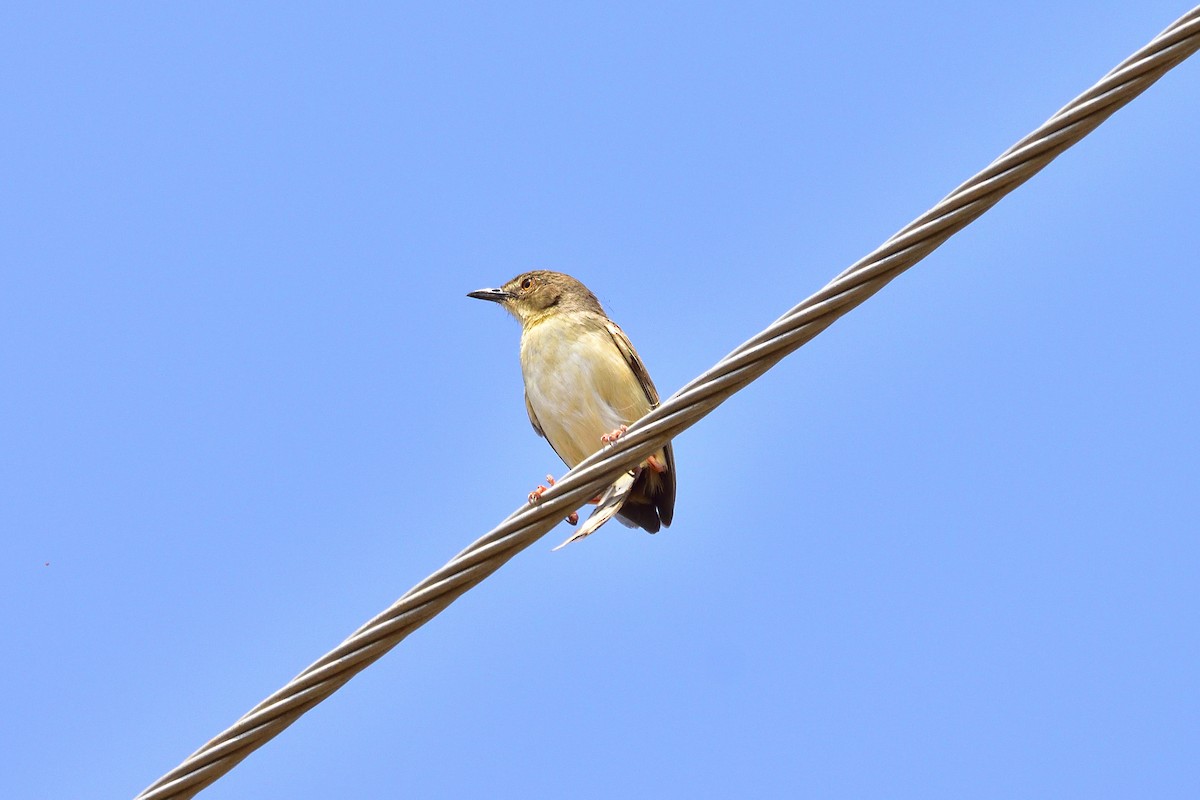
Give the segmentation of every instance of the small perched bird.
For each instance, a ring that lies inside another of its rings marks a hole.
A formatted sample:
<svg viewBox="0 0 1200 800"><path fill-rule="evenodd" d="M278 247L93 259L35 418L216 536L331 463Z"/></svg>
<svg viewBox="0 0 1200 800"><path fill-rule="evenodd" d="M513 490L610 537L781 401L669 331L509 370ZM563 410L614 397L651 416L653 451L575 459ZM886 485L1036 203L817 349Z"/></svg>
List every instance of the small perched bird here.
<svg viewBox="0 0 1200 800"><path fill-rule="evenodd" d="M499 288L469 292L468 297L497 302L521 323L520 357L528 416L536 432L546 439L569 468L621 436L628 425L659 404L659 396L638 354L623 331L605 313L595 295L576 279L563 273L541 270L520 274ZM558 547L588 536L615 514L628 527L639 527L653 533L672 522L676 483L673 454L670 442L632 470L622 475L596 502L598 506L579 531ZM536 502L544 486L530 494L530 502Z"/></svg>

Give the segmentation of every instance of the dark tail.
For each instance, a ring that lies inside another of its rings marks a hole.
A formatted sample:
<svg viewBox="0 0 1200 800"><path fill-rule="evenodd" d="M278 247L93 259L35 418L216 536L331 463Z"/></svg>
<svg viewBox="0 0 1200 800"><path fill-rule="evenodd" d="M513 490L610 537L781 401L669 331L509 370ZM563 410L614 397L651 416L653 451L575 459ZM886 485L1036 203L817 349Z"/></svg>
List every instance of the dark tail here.
<svg viewBox="0 0 1200 800"><path fill-rule="evenodd" d="M675 466L671 444L669 442L664 449L666 470L661 473L656 472L648 467L643 467L628 497L617 514L618 519L628 526L641 528L651 533L656 533L663 527L667 527L672 523L676 489Z"/></svg>

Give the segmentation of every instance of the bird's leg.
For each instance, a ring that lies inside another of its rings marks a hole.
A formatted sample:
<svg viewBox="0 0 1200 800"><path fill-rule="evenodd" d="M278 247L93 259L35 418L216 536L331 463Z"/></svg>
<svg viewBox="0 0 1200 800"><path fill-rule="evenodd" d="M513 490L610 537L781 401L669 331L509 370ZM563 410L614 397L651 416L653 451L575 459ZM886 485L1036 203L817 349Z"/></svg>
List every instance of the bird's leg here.
<svg viewBox="0 0 1200 800"><path fill-rule="evenodd" d="M548 490L548 486L543 485L539 485L536 489L529 493L528 500L531 505L535 505L540 502L542 495ZM574 511L566 518L567 523L573 526L578 523L578 513ZM545 479L550 487L554 486L556 482L552 475L547 474Z"/></svg>
<svg viewBox="0 0 1200 800"><path fill-rule="evenodd" d="M626 433L628 429L626 425L623 424L612 431L601 436L601 443L606 446L614 443L622 436Z"/></svg>
<svg viewBox="0 0 1200 800"><path fill-rule="evenodd" d="M653 455L650 455L646 461L646 466L656 473L661 474L667 472L667 467L663 464Z"/></svg>

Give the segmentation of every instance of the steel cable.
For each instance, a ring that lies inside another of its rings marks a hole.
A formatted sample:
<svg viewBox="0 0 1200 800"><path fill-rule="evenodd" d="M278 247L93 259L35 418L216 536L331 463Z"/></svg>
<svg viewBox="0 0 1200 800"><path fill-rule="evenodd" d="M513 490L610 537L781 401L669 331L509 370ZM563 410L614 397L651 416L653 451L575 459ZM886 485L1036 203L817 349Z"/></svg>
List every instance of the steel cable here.
<svg viewBox="0 0 1200 800"><path fill-rule="evenodd" d="M933 207L690 383L630 427L616 445L591 456L572 469L534 505L523 506L293 679L138 795L137 800L161 800L192 797L332 693L554 526L616 478L701 418L932 251L1011 192L1200 47L1200 9L1190 11L1027 136Z"/></svg>

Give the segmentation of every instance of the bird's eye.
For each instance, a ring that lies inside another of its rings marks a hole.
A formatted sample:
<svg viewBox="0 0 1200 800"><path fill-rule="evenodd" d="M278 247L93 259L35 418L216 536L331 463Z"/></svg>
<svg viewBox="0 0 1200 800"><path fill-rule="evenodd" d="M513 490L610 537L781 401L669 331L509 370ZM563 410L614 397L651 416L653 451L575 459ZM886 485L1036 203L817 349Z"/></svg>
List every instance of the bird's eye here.
<svg viewBox="0 0 1200 800"><path fill-rule="evenodd" d="M532 286L534 281L531 277L526 277L521 284L521 288L528 290Z"/></svg>

